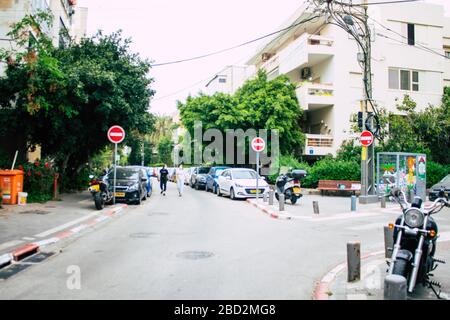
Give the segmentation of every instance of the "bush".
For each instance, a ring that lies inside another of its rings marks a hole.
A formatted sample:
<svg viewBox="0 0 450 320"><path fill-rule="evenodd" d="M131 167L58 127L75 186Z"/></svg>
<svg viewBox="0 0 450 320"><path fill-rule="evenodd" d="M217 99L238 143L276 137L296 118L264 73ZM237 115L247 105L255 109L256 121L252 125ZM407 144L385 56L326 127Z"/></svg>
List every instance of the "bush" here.
<svg viewBox="0 0 450 320"><path fill-rule="evenodd" d="M450 174L450 165L445 166L441 164L432 161L428 161L427 164L427 188L430 188L437 183L443 179L446 175Z"/></svg>
<svg viewBox="0 0 450 320"><path fill-rule="evenodd" d="M49 162L41 161L37 161L34 163L27 163L23 165L19 166L19 169L24 171L24 191L28 193L28 197L27 201L30 203L43 203L48 201L52 199L53 195L53 187L55 172L53 168Z"/></svg>
<svg viewBox="0 0 450 320"><path fill-rule="evenodd" d="M307 163L299 162L295 157L291 155L286 155L288 156L281 156L279 160L279 164L280 168L282 167L286 167L294 169L301 169L305 170L309 173L309 172L311 168L310 167ZM278 170L278 172L268 177L268 182L272 184L274 184L276 180L279 175L280 170Z"/></svg>
<svg viewBox="0 0 450 320"><path fill-rule="evenodd" d="M348 161L326 158L315 163L308 173L308 175L304 181L302 186L309 188L317 188L319 180L338 180L359 181L361 178L361 169L360 164L354 161Z"/></svg>

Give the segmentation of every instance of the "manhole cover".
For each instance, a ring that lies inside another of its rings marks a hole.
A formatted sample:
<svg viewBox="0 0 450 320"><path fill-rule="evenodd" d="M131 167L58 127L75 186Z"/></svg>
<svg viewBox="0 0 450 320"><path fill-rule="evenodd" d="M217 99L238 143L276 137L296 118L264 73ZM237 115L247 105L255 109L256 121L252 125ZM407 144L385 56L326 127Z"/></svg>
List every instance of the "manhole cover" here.
<svg viewBox="0 0 450 320"><path fill-rule="evenodd" d="M30 211L24 211L19 213L22 214L31 214L42 215L46 215L50 213L51 212L46 211L36 210L32 210Z"/></svg>
<svg viewBox="0 0 450 320"><path fill-rule="evenodd" d="M132 233L134 234L130 234L130 238L138 239L149 238L158 234L153 233Z"/></svg>
<svg viewBox="0 0 450 320"><path fill-rule="evenodd" d="M203 251L186 251L188 252L183 252L178 254L177 257L190 260L195 260L206 259L210 258L215 255L211 252Z"/></svg>

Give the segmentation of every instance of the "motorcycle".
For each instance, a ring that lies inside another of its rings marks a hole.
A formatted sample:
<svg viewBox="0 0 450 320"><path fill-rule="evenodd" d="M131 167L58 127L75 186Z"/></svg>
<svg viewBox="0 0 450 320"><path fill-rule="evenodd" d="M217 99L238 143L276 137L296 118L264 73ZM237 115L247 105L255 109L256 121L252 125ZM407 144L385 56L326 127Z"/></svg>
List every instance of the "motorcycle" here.
<svg viewBox="0 0 450 320"><path fill-rule="evenodd" d="M424 207L421 197L415 197L411 204L407 202L405 193L397 189L391 190L391 198L401 206L403 214L396 220L395 224L390 224L389 228L394 231L394 247L391 260L388 264L388 275L400 275L407 279L408 284L407 289L407 293L413 293L416 287L416 284L420 284L431 289L436 296L440 299L441 291L437 292L436 287L440 289L442 284L430 279L433 275L431 272L435 270L439 264L443 264L446 262L435 258L436 244L438 237L438 227L432 216L440 211L445 207L450 207L450 203L443 190L439 194L439 196L430 207Z"/></svg>
<svg viewBox="0 0 450 320"><path fill-rule="evenodd" d="M307 174L307 172L303 170L292 170L292 171L284 174L280 174L275 183L276 187L275 194L277 201L279 201L279 195L284 193L285 201L291 200L292 205L295 205L299 199L303 196L301 192L301 181Z"/></svg>
<svg viewBox="0 0 450 320"><path fill-rule="evenodd" d="M92 175L89 177L91 180L89 184L90 185L89 190L91 193L93 197L96 209L98 210L102 210L105 206L107 204L111 204L113 200L113 194L109 190L108 184L105 181L97 179Z"/></svg>

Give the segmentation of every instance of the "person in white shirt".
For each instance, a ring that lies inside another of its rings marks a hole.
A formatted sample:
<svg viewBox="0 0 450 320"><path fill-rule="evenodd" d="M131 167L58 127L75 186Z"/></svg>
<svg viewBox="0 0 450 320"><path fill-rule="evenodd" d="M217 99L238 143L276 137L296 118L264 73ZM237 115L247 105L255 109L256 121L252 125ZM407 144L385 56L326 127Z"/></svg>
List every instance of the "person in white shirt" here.
<svg viewBox="0 0 450 320"><path fill-rule="evenodd" d="M176 177L177 187L179 194L180 197L182 197L184 189L185 173L185 172L182 165L180 165L176 170Z"/></svg>

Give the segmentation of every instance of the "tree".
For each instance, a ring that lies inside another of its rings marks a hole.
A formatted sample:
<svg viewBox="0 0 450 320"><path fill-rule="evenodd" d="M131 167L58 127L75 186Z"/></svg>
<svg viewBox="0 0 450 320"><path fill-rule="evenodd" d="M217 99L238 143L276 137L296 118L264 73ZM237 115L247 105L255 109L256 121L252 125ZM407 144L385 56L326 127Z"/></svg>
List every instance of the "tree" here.
<svg viewBox="0 0 450 320"><path fill-rule="evenodd" d="M82 40L80 44L72 44L66 48L54 48L43 33L37 33L36 41L30 42L30 48L22 52L3 52L1 57L9 62L5 76L0 79L0 127L10 135L23 135L25 141L32 145L41 145L43 155L54 159L61 174L67 179L75 178L82 168L96 152L108 145L106 134L109 127L117 124L122 126L128 133L127 140L133 139L132 131L141 134L151 133L155 119L148 111L149 102L154 93L150 86L153 80L149 77L150 63L142 59L136 54L130 52L130 39L123 39L120 31L109 35L103 35L100 31L96 36ZM28 37L24 42L29 41L28 27L38 28L40 16L27 16L23 21L14 27L11 33L12 37Z"/></svg>
<svg viewBox="0 0 450 320"><path fill-rule="evenodd" d="M163 137L160 141L158 145L158 152L159 160L160 162L168 165L172 165L173 163L172 158L173 146L174 148L173 143L171 139L166 137Z"/></svg>

